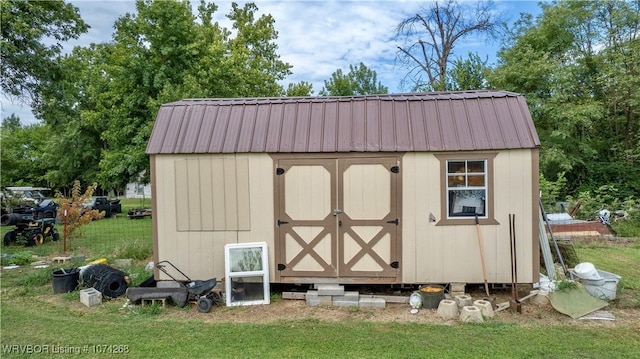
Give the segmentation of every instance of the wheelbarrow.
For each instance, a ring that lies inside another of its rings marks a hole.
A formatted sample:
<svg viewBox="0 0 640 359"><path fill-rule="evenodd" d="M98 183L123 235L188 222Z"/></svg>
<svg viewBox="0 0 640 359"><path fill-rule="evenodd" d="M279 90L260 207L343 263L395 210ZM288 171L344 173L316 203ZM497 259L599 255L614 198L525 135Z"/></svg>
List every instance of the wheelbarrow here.
<svg viewBox="0 0 640 359"><path fill-rule="evenodd" d="M189 294L189 301L197 302L197 310L201 313L208 313L210 310L213 304L220 305L224 302L222 295L218 292L211 291L217 285L217 279L213 278L208 280L192 280L172 263L168 261L161 261L156 264L156 268L160 270L175 281L179 283L186 288ZM186 281L177 279L167 271L167 265L184 277Z"/></svg>

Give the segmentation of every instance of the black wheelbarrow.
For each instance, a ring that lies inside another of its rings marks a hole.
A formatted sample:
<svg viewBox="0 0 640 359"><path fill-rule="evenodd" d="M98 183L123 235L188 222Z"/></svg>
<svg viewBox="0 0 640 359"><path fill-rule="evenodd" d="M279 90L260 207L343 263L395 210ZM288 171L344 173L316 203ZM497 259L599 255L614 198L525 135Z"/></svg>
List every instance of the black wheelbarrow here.
<svg viewBox="0 0 640 359"><path fill-rule="evenodd" d="M179 283L186 288L189 294L189 301L193 301L197 303L197 310L201 313L208 313L210 310L213 304L220 305L224 303L223 296L219 293L211 290L216 286L217 282L216 277L208 280L192 280L172 263L168 261L161 261L156 264L156 268L160 270L175 281ZM169 266L176 271L186 279L186 283L184 280L179 280L169 273L166 266Z"/></svg>

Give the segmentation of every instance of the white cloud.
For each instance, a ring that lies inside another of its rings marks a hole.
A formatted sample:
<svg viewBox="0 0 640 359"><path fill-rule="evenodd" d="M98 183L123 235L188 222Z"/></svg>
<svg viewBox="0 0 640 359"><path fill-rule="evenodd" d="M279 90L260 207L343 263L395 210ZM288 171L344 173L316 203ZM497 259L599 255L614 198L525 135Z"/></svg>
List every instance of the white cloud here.
<svg viewBox="0 0 640 359"><path fill-rule="evenodd" d="M346 72L350 65L356 65L361 62L377 73L379 81L393 92L401 91L400 83L408 71L395 63L397 42L394 38L395 28L400 21L416 13L430 2L426 1L298 1L255 1L260 14L271 14L275 21L275 27L278 32L278 51L282 60L292 65L293 74L282 83L306 81L312 83L316 93L323 87L324 83L338 67ZM75 46L87 46L91 43L111 42L115 20L127 12L135 13L135 2L131 0L99 1L76 0L71 2L80 10L81 16L92 28L77 41L66 44L65 50L69 51ZM488 46L483 39L470 38L464 43L457 46L455 56L465 56L470 51L478 51L483 57L487 55L493 60L498 45ZM539 11L535 2L497 1L500 9L514 12ZM231 9L231 1L214 1L218 6L214 21L219 21L220 25L230 29L231 25L225 16ZM14 111L26 122L34 121L33 116L23 115L30 110L4 102L2 117L10 115ZM196 12L199 1L192 0L192 10Z"/></svg>

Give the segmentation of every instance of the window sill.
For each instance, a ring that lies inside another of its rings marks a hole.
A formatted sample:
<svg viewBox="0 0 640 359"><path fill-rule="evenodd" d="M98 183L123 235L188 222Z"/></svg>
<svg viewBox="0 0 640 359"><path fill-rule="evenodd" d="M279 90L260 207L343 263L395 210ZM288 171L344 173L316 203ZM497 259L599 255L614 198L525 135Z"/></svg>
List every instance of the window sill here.
<svg viewBox="0 0 640 359"><path fill-rule="evenodd" d="M436 226L473 225L477 224L475 218L449 218L447 219L442 219L436 223ZM500 223L493 218L479 218L478 221L480 225L499 225Z"/></svg>

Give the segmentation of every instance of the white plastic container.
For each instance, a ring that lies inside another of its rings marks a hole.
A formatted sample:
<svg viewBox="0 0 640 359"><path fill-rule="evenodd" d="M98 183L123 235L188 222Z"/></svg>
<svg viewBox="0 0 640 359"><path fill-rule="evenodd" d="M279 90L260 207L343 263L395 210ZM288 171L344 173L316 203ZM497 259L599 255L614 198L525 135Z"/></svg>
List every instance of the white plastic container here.
<svg viewBox="0 0 640 359"><path fill-rule="evenodd" d="M589 262L582 262L575 266L574 271L577 276L582 279L593 280L597 280L601 279L600 275L593 264Z"/></svg>
<svg viewBox="0 0 640 359"><path fill-rule="evenodd" d="M600 299L609 301L616 299L617 285L621 278L620 276L615 274L600 270L598 270L598 276L602 279L594 280L586 279L582 279L582 283L587 291L589 293L593 296Z"/></svg>

